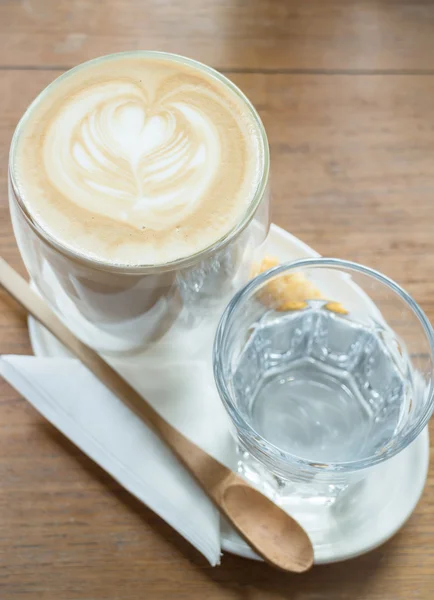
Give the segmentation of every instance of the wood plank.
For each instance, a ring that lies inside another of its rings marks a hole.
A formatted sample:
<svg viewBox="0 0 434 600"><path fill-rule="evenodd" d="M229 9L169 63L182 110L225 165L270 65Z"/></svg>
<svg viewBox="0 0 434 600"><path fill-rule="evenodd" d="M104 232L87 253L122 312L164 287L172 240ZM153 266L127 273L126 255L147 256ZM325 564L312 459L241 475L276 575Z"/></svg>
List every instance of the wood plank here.
<svg viewBox="0 0 434 600"><path fill-rule="evenodd" d="M0 61L2 65L27 66L60 65L71 66L93 57L112 52L139 49L158 49L183 54L220 68L243 69L399 69L434 70L434 46L431 41L434 22L434 4L429 0L289 0L280 3L270 0L177 0L172 1L114 0L110 2L71 0L3 0L0 4Z"/></svg>
<svg viewBox="0 0 434 600"><path fill-rule="evenodd" d="M131 497L34 412L6 383L0 382L0 598L10 599L121 600L184 598L194 600L288 598L332 600L428 600L432 599L434 526L432 515L434 504L434 467L430 468L429 481L422 500L407 525L392 541L373 553L344 564L318 568L298 579L234 556L225 555L220 569L213 569L170 528ZM434 238L432 234L434 203L434 112L432 108L434 77L423 75L378 76L265 74L232 74L257 107L269 134L273 168L273 220L325 254L355 259L384 271L413 293L433 320L434 316ZM48 71L6 71L2 73L3 92L0 96L0 252L15 265L20 264L8 217L6 193L7 153L13 129L28 103L56 74ZM2 294L0 301L0 352L28 353L29 349L24 317Z"/></svg>

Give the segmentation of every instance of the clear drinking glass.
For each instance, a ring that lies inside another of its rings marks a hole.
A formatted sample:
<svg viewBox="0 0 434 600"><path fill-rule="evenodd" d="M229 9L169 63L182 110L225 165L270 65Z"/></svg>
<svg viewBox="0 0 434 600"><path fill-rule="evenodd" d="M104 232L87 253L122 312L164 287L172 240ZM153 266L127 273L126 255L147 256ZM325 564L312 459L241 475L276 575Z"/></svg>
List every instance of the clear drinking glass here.
<svg viewBox="0 0 434 600"><path fill-rule="evenodd" d="M220 240L196 254L165 264L124 267L90 259L75 253L51 238L30 213L20 195L14 177L15 148L22 129L38 100L69 75L70 71L61 76L48 86L27 110L17 127L12 141L9 165L9 203L14 232L21 255L34 285L58 315L80 339L100 352L114 354L136 352L148 348L162 337L176 323L179 335L191 333L192 329L206 328L213 318L217 319L222 310L237 289L248 280L252 256L265 240L269 229L269 153L267 137L257 112L242 92L223 75L201 63L173 54L143 51L124 54L161 57L193 66L221 81L241 98L259 129L262 141L263 167L259 183L238 223ZM108 60L108 56L96 59L92 62Z"/></svg>
<svg viewBox="0 0 434 600"><path fill-rule="evenodd" d="M433 361L434 333L428 319L414 300L394 282L374 270L344 260L320 258L301 260L279 266L259 275L236 294L224 312L217 330L214 346L214 374L220 396L232 420L238 442L240 472L281 504L295 496L327 505L333 502L354 483L362 484L369 471L407 447L422 431L433 412Z"/></svg>

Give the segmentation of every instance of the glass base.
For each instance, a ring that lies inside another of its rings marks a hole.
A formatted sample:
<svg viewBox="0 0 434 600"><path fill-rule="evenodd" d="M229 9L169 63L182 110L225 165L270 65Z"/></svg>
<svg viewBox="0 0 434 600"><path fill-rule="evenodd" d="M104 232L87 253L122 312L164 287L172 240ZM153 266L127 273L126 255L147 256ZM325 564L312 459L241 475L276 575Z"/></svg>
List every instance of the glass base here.
<svg viewBox="0 0 434 600"><path fill-rule="evenodd" d="M326 507L331 506L358 487L363 478L360 474L352 474L335 477L323 474L295 473L287 478L273 473L270 469L255 458L238 442L237 447L237 471L245 479L277 504L282 506L308 503L317 506Z"/></svg>

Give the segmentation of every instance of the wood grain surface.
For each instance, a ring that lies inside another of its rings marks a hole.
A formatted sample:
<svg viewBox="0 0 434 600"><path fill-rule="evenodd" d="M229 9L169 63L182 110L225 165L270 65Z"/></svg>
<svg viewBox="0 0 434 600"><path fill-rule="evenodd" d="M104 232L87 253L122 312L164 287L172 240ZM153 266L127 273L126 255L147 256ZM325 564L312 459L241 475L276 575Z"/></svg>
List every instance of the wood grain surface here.
<svg viewBox="0 0 434 600"><path fill-rule="evenodd" d="M11 137L18 119L34 96L64 69L86 59L109 52L139 48L163 49L189 55L222 69L248 94L263 118L269 137L272 155L273 220L324 254L354 259L381 270L402 284L418 300L432 321L434 314L434 3L429 0L250 0L21 0L0 0L0 252L13 266L24 272L12 235L7 206L7 157ZM290 576L238 557L224 554L221 567L213 569L180 536L126 492L44 420L5 382L0 382L0 600L124 600L182 598L197 600L231 599L358 600L431 600L434 596L434 465L418 508L400 533L380 549L347 563L318 567L305 576ZM3 293L0 297L0 353L30 353L25 316Z"/></svg>

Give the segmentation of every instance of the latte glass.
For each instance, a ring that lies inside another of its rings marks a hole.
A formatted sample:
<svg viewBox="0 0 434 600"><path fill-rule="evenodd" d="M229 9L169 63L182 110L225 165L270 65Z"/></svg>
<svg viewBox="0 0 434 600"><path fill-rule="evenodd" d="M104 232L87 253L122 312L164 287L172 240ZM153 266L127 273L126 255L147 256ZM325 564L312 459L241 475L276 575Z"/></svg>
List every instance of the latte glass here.
<svg viewBox="0 0 434 600"><path fill-rule="evenodd" d="M297 261L279 266L256 277L234 297L224 312L217 330L214 347L214 373L220 396L232 420L239 447L239 471L279 502L291 504L296 498L312 501L316 507L329 504L357 489L377 466L393 457L414 441L428 422L434 407L434 332L427 318L415 301L398 285L378 272L351 262L334 259L318 258Z"/></svg>
<svg viewBox="0 0 434 600"><path fill-rule="evenodd" d="M268 189L269 157L267 137L260 119L251 103L235 85L219 73L204 65L176 55L154 52L138 52L128 54L176 61L191 66L217 79L241 100L260 133L260 142L263 155L263 168L251 198L247 198L246 209L237 222L226 234L208 247L194 254L163 264L146 264L129 267L84 257L50 236L30 213L18 191L13 168L17 143L33 106L31 105L19 123L14 135L10 152L9 189L10 210L15 235L21 255L34 285L58 315L80 339L100 352L118 354L141 351L162 338L175 323L187 332L194 328L206 325L219 313L232 295L248 279L250 266L256 251L266 239L269 227L269 193ZM50 94L50 88L68 74L64 74L40 95ZM103 57L94 63L111 57Z"/></svg>

